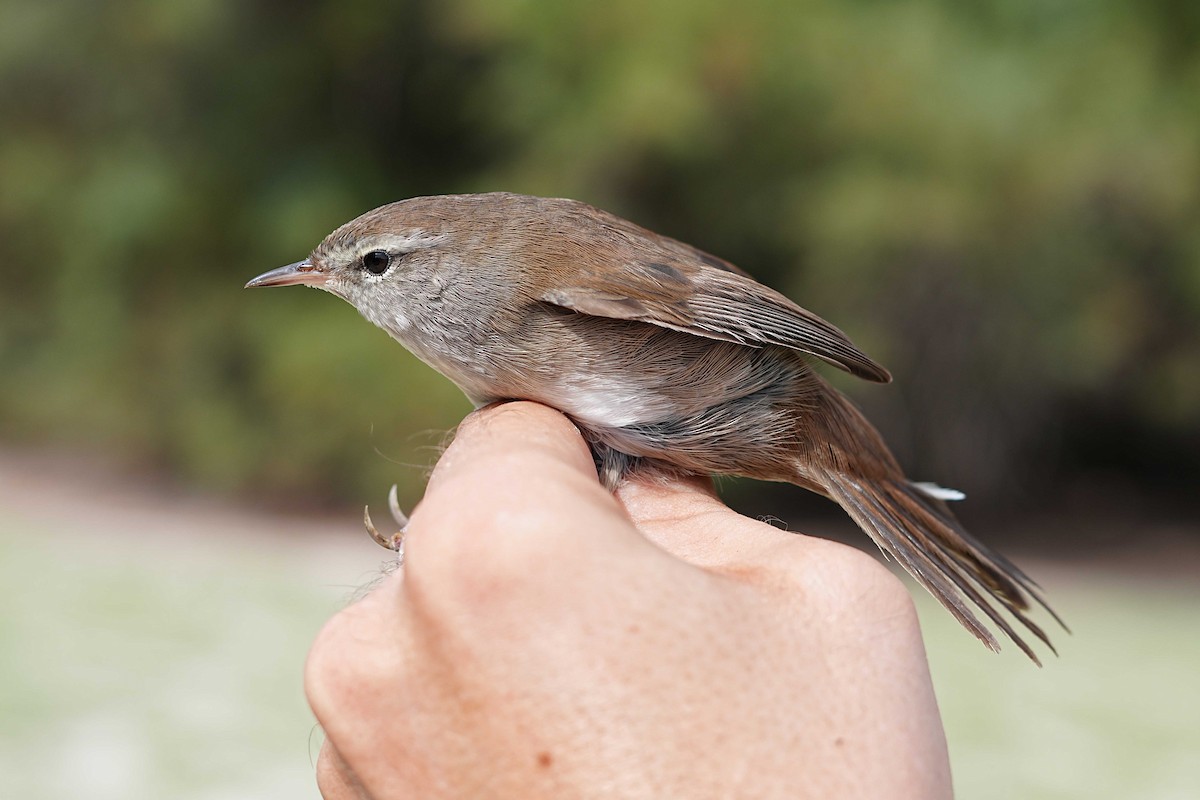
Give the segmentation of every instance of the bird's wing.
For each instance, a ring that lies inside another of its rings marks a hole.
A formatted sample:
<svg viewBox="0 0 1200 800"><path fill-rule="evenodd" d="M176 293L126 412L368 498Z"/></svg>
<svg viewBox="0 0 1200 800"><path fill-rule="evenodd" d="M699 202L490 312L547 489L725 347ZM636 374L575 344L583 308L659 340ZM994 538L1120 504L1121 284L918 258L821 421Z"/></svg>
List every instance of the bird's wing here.
<svg viewBox="0 0 1200 800"><path fill-rule="evenodd" d="M620 268L582 272L574 285L562 285L541 294L540 300L589 315L645 322L699 336L751 346L777 345L810 354L861 378L878 382L890 382L889 372L858 349L840 329L743 273L710 256L701 261L699 250L694 261L677 249L670 259L638 261Z"/></svg>

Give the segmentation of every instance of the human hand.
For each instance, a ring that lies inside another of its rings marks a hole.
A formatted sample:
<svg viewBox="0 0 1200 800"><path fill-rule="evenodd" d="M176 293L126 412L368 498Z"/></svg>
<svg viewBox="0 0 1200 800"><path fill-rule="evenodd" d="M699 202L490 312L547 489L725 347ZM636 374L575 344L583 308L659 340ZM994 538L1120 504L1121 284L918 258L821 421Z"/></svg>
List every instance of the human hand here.
<svg viewBox="0 0 1200 800"><path fill-rule="evenodd" d="M312 648L306 671L308 699L327 736L318 763L318 784L325 798L435 798L948 797L951 793L946 747L913 605L904 585L873 558L846 546L783 531L736 514L718 502L707 480L624 484L615 498L600 487L587 447L572 423L552 409L530 403L511 403L472 414L440 461L407 530L405 567L328 623Z"/></svg>

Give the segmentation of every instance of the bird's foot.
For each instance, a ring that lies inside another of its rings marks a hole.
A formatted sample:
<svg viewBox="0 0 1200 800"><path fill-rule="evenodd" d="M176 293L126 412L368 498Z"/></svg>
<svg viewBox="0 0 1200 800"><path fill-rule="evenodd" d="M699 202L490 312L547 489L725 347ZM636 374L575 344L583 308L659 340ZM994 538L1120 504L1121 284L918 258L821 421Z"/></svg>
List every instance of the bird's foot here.
<svg viewBox="0 0 1200 800"><path fill-rule="evenodd" d="M369 513L369 506L364 508L364 525L371 538L382 547L396 552L398 561L403 564L404 554L404 542L409 520L406 514L400 509L397 494L397 486L393 484L388 494L388 507L393 518L399 527L398 531L390 536L381 535L374 525Z"/></svg>

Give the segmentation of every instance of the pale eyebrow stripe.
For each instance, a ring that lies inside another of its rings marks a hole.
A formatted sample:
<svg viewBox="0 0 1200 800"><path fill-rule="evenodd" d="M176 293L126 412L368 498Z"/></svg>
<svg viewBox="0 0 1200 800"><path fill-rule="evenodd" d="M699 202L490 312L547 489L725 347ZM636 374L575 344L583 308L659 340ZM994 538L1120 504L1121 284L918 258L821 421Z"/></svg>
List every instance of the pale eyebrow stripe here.
<svg viewBox="0 0 1200 800"><path fill-rule="evenodd" d="M360 242L360 246L365 246L369 240L371 249L385 249L394 251L405 252L432 247L444 239L444 236L435 234L413 233L415 234L381 234L373 236L366 240Z"/></svg>

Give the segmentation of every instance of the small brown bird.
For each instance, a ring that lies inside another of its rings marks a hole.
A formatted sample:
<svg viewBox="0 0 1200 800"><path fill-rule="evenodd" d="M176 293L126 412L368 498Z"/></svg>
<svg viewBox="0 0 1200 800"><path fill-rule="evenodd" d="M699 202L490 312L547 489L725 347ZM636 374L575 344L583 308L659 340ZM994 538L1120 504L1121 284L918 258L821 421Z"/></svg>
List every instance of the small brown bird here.
<svg viewBox="0 0 1200 800"><path fill-rule="evenodd" d="M1039 658L992 603L995 599L1025 628L1053 649L1046 634L1027 615L1031 598L1062 624L1023 571L966 532L943 501L963 497L954 490L908 480L876 430L849 401L811 369L809 355L870 381L889 382L890 374L856 347L842 331L721 259L578 201L496 193L412 198L375 209L333 231L305 260L264 273L246 287L304 284L336 294L461 388L476 406L507 399L531 399L555 407L574 419L591 445L601 480L611 489L632 471L735 475L792 483L831 498L981 641L995 651L1000 645L970 609L972 603L1037 663Z"/></svg>

